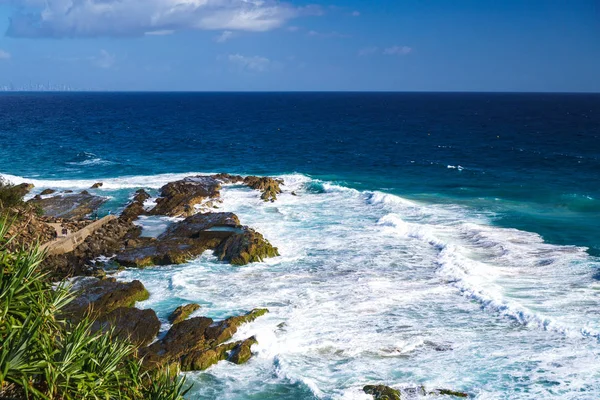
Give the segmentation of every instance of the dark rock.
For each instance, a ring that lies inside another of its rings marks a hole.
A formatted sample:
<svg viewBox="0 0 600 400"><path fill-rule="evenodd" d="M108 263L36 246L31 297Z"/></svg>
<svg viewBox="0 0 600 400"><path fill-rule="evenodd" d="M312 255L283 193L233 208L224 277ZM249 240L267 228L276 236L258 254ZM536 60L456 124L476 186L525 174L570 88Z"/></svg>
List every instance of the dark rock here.
<svg viewBox="0 0 600 400"><path fill-rule="evenodd" d="M189 317L194 311L198 310L201 306L197 304L193 303L177 307L173 313L169 316L169 320L172 324L176 324L183 321Z"/></svg>
<svg viewBox="0 0 600 400"><path fill-rule="evenodd" d="M298 196L297 195L295 191L293 191L290 193L294 196Z"/></svg>
<svg viewBox="0 0 600 400"><path fill-rule="evenodd" d="M70 194L68 193L73 193L73 190L64 190L63 193L65 193Z"/></svg>
<svg viewBox="0 0 600 400"><path fill-rule="evenodd" d="M258 233L250 229L239 225L239 220L235 214L229 213L207 213L193 215L178 223L173 225L157 238L138 238L135 243L128 243L134 245L118 253L115 260L118 264L129 267L137 267L141 268L153 265L167 265L184 263L210 249L215 250L215 254L221 259L239 265L243 265L252 262L261 261L265 258L278 255L277 249L273 247Z"/></svg>
<svg viewBox="0 0 600 400"><path fill-rule="evenodd" d="M94 317L98 317L106 315L115 310L122 307L132 307L138 301L148 300L149 294L141 282L137 280L128 283L118 282L113 279L107 279L101 280L92 278L88 278L88 282L84 287L81 293L70 303L65 308L65 314L73 320L78 320L88 313Z"/></svg>
<svg viewBox="0 0 600 400"><path fill-rule="evenodd" d="M363 387L363 391L367 394L373 395L374 400L401 400L401 396L400 391L387 386L381 385L367 385Z"/></svg>
<svg viewBox="0 0 600 400"><path fill-rule="evenodd" d="M234 184L239 183L244 181L243 177L239 175L233 175L224 173L220 173L218 174L212 175L211 177L225 184Z"/></svg>
<svg viewBox="0 0 600 400"><path fill-rule="evenodd" d="M107 200L106 198L92 195L84 191L79 194L49 197L44 199L40 198L34 198L28 202L39 207L43 210L45 216L65 218L66 219L81 219L95 211Z"/></svg>
<svg viewBox="0 0 600 400"><path fill-rule="evenodd" d="M444 395L462 398L468 398L469 396L468 394L464 392L456 391L445 389L436 389L429 393L431 395Z"/></svg>
<svg viewBox="0 0 600 400"><path fill-rule="evenodd" d="M220 195L221 184L215 179L208 176L199 176L195 177L188 177L179 181L169 183L161 188L161 197L157 200L157 204L151 212L154 215L183 216L189 216L194 214L194 206L200 204L204 201L211 198L218 198Z"/></svg>
<svg viewBox="0 0 600 400"><path fill-rule="evenodd" d="M258 343L255 337L253 336L237 344L235 348L233 348L228 359L230 361L236 364L242 364L246 362L251 358L252 354L251 350L251 346Z"/></svg>
<svg viewBox="0 0 600 400"><path fill-rule="evenodd" d="M103 183L101 182L100 182L93 184L91 187L91 189L95 189L99 188L103 186Z"/></svg>
<svg viewBox="0 0 600 400"><path fill-rule="evenodd" d="M43 190L40 194L41 196L48 195L55 193L56 191L52 189L47 189Z"/></svg>
<svg viewBox="0 0 600 400"><path fill-rule="evenodd" d="M232 235L219 244L215 251L216 256L221 260L229 262L235 265L245 265L254 262L262 262L265 258L279 256L278 249L270 244L260 233L248 228L241 234Z"/></svg>
<svg viewBox="0 0 600 400"><path fill-rule="evenodd" d="M149 309L141 310L136 308L120 307L97 319L94 323L92 327L93 332L99 331L110 332L116 337L130 341L139 346L144 346L149 344L155 339L159 332L161 324L154 310Z"/></svg>
<svg viewBox="0 0 600 400"><path fill-rule="evenodd" d="M144 190L140 188L136 193L132 201L127 206L123 211L120 218L129 221L133 221L137 219L141 215L145 215L147 213L144 207L144 202L152 197Z"/></svg>
<svg viewBox="0 0 600 400"><path fill-rule="evenodd" d="M216 323L211 318L197 317L185 320L172 326L163 339L154 343L141 351L145 366L149 368L164 366L179 363L183 371L206 368L214 363L227 358L225 353L241 345L243 342L232 343L222 346L221 345L232 337L236 333L239 326L252 321L268 312L266 309L256 309L244 315L232 317Z"/></svg>
<svg viewBox="0 0 600 400"><path fill-rule="evenodd" d="M90 193L86 190L84 190L80 192L80 194L85 195L90 195Z"/></svg>
<svg viewBox="0 0 600 400"><path fill-rule="evenodd" d="M258 190L262 192L261 197L264 201L273 201L277 199L277 194L282 193L280 186L284 182L281 180L268 177L263 177L249 176L244 179L244 184L255 190Z"/></svg>

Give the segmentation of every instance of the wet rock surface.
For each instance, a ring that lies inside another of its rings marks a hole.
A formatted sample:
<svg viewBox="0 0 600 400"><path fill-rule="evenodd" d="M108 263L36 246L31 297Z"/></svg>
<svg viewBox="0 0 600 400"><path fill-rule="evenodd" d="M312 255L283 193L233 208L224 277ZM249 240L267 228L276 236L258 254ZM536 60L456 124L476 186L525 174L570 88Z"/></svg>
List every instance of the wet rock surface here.
<svg viewBox="0 0 600 400"><path fill-rule="evenodd" d="M146 215L147 213L144 207L144 202L152 197L143 189L139 189L135 194L132 201L128 204L121 214L120 218L127 221L133 221L137 219L141 215Z"/></svg>
<svg viewBox="0 0 600 400"><path fill-rule="evenodd" d="M28 202L41 208L45 216L54 217L58 217L68 219L82 219L97 210L103 204L108 200L103 197L92 195L85 191L78 194L71 194L55 196L44 198L37 196Z"/></svg>
<svg viewBox="0 0 600 400"><path fill-rule="evenodd" d="M183 305L176 308L173 313L169 316L168 320L173 324L176 324L185 320L195 311L201 308L201 306L197 304L193 303L191 304Z"/></svg>
<svg viewBox="0 0 600 400"><path fill-rule="evenodd" d="M275 201L278 194L282 193L281 186L284 182L281 180L268 177L263 177L249 176L244 179L244 184L255 190L261 191L261 199L265 201Z"/></svg>
<svg viewBox="0 0 600 400"><path fill-rule="evenodd" d="M400 391L384 385L366 385L363 389L364 392L373 396L374 400L401 400L401 395Z"/></svg>
<svg viewBox="0 0 600 400"><path fill-rule="evenodd" d="M140 351L142 357L147 368L152 368L176 364L180 366L182 371L203 370L218 362L230 358L229 352L239 348L235 360L240 363L245 362L250 356L250 346L256 342L253 338L238 342L223 344L234 335L242 324L250 322L267 313L267 309L256 309L244 315L232 317L216 323L211 318L201 317L192 318L173 325L163 339Z"/></svg>
<svg viewBox="0 0 600 400"><path fill-rule="evenodd" d="M267 257L272 257L278 255L277 250L261 235L249 228L240 226L238 217L232 213L208 213L193 215L173 225L157 238L140 238L134 242L128 244L127 248L118 254L115 259L118 264L128 267L145 267L155 265L167 265L184 263L208 250L214 250L216 255L222 260L239 265L260 261Z"/></svg>
<svg viewBox="0 0 600 400"><path fill-rule="evenodd" d="M218 198L220 194L221 185L219 181L209 176L197 176L195 177L188 177L182 180L169 183L160 189L160 193L161 197L157 199L156 206L149 212L153 215L180 216L191 216L195 211L195 206L201 204L208 199L214 198Z"/></svg>

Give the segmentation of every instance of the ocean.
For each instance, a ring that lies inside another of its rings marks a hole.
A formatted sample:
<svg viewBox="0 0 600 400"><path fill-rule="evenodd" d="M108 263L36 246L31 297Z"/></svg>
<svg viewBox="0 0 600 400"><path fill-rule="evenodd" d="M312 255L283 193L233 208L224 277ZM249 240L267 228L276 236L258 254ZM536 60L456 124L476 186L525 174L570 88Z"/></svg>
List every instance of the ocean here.
<svg viewBox="0 0 600 400"><path fill-rule="evenodd" d="M362 391L363 385L380 383L400 388L445 388L466 391L475 399L599 399L600 389L600 94L378 93L0 93L0 174L16 183L31 182L37 185L32 195L46 188L87 189L97 181L105 185L94 192L110 198L100 213L119 212L137 188L147 188L154 196L163 184L192 174L221 172L278 176L285 180L284 192L275 203L263 203L256 192L240 186L225 186L221 210L236 212L243 224L254 227L279 249L282 256L242 267L227 266L208 253L184 265L122 271L119 280L141 279L152 295L138 307L155 309L168 330L167 315L181 303L196 302L203 306L196 314L219 318L267 306L271 313L240 329L235 338L257 335L254 358L242 367L224 362L206 371L187 374L194 387L188 399L370 399ZM166 227L168 220L140 220L150 234Z"/></svg>

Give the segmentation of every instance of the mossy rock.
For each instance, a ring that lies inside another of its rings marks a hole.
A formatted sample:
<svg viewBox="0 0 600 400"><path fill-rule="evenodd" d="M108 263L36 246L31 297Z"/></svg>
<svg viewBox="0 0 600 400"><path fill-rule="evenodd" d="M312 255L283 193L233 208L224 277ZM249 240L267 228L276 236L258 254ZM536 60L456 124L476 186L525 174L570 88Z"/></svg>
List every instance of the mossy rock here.
<svg viewBox="0 0 600 400"><path fill-rule="evenodd" d="M47 189L43 190L40 194L41 196L48 195L55 193L56 191L52 189Z"/></svg>
<svg viewBox="0 0 600 400"><path fill-rule="evenodd" d="M467 393L463 392L446 389L437 389L433 391L429 394L436 395L443 395L456 397L463 398L468 398L469 396Z"/></svg>
<svg viewBox="0 0 600 400"><path fill-rule="evenodd" d="M224 240L215 250L215 254L220 260L229 262L234 265L244 265L255 262L261 262L270 257L275 257L279 256L278 249L270 244L261 234L251 229L247 229L244 233L233 235Z"/></svg>
<svg viewBox="0 0 600 400"><path fill-rule="evenodd" d="M363 389L364 392L373 396L375 400L401 400L401 395L400 391L384 385L366 385Z"/></svg>
<svg viewBox="0 0 600 400"><path fill-rule="evenodd" d="M228 358L228 352L232 350L236 345L236 343L231 343L218 346L215 348L202 351L194 351L183 357L181 361L181 371L187 371L205 370L215 364Z"/></svg>
<svg viewBox="0 0 600 400"><path fill-rule="evenodd" d="M228 359L229 361L239 365L247 362L251 358L252 354L251 350L251 346L258 343L258 342L254 336L241 342L232 350L230 355Z"/></svg>
<svg viewBox="0 0 600 400"><path fill-rule="evenodd" d="M169 316L168 320L173 324L176 324L185 320L195 311L201 308L200 304L193 303L191 304L183 305L176 308L173 313Z"/></svg>

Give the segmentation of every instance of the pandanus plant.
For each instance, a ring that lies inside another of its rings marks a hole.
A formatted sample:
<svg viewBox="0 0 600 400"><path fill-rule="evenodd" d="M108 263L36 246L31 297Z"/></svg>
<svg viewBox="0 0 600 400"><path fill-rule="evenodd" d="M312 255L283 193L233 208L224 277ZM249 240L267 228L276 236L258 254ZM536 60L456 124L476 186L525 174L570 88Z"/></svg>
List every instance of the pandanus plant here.
<svg viewBox="0 0 600 400"><path fill-rule="evenodd" d="M184 378L170 371L149 371L142 368L135 345L114 336L111 331L94 333L92 329L93 321L89 316L77 323L71 323L61 310L76 296L66 284L53 285L41 267L44 255L36 244L9 251L9 243L15 239L8 235L10 222L5 218L0 221L0 398L53 400L90 399L104 400L115 399L129 400L140 399L165 400L180 400L189 391Z"/></svg>

